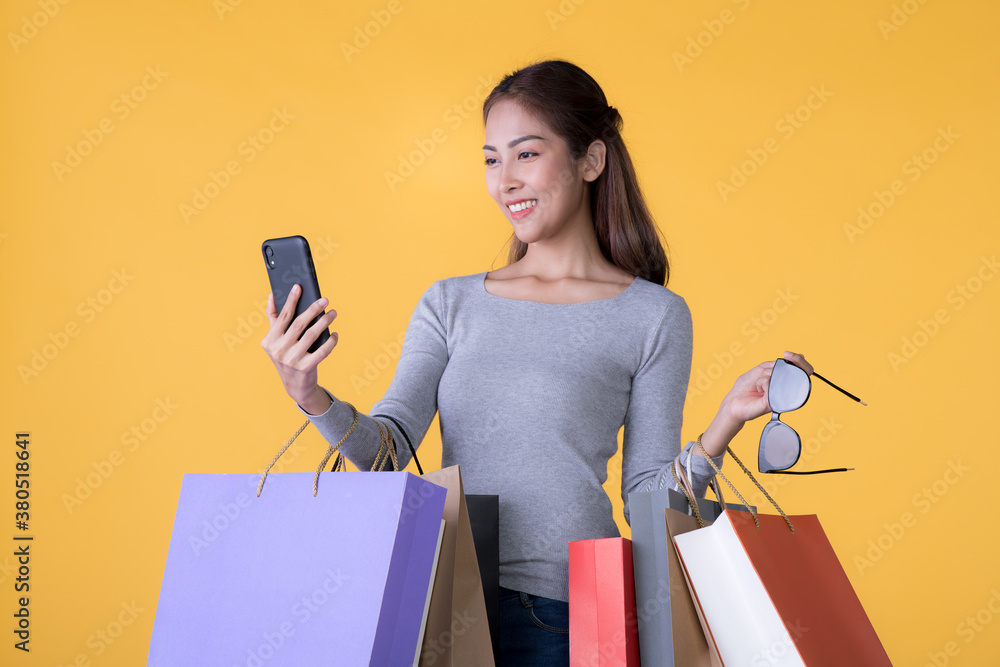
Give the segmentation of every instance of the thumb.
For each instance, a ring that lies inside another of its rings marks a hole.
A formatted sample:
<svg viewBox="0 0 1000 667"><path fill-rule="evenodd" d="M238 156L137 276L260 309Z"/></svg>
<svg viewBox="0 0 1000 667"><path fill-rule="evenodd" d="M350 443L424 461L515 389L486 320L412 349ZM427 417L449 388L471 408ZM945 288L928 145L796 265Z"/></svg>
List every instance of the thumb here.
<svg viewBox="0 0 1000 667"><path fill-rule="evenodd" d="M277 311L275 305L273 296L273 292L269 292L266 309L266 314L270 323L273 323L277 316Z"/></svg>

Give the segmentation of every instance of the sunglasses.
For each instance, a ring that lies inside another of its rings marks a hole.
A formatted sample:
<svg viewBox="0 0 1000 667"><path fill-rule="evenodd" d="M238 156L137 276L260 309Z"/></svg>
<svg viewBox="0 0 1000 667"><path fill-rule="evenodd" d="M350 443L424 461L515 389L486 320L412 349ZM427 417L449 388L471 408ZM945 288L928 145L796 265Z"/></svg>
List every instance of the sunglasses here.
<svg viewBox="0 0 1000 667"><path fill-rule="evenodd" d="M772 411L771 419L764 427L760 440L758 458L758 468L761 473L792 474L815 474L853 470L853 468L842 468L808 471L789 471L788 469L797 463L801 453L801 440L797 432L788 425L780 421L780 415L801 408L808 400L811 390L811 381L808 373L794 364L778 359L773 367L768 388L768 401ZM814 371L813 375L852 399L864 405L868 405L864 401L834 384Z"/></svg>

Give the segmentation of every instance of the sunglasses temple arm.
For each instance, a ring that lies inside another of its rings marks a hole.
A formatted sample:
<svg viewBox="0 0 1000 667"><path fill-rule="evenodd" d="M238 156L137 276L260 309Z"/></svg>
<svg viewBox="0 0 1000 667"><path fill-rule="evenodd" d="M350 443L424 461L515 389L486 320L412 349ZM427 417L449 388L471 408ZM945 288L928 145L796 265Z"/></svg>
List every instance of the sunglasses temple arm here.
<svg viewBox="0 0 1000 667"><path fill-rule="evenodd" d="M834 384L822 376L818 373L814 371L813 375L847 396L863 405L868 406L864 401L843 389Z"/></svg>
<svg viewBox="0 0 1000 667"><path fill-rule="evenodd" d="M771 474L783 474L806 475L838 472L851 471L855 468L838 468L836 469L829 469L810 471L790 471L786 470L782 471L766 471Z"/></svg>

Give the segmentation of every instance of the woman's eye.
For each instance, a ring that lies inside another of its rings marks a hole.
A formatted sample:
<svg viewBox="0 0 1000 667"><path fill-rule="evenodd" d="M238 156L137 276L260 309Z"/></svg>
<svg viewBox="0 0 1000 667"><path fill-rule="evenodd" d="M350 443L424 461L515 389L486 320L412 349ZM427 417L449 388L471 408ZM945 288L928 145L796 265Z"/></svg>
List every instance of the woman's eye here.
<svg viewBox="0 0 1000 667"><path fill-rule="evenodd" d="M518 154L518 158L524 158L539 155L535 152L529 151L522 151ZM484 164L487 166L491 166L497 163L497 159L492 157L488 157L484 159Z"/></svg>

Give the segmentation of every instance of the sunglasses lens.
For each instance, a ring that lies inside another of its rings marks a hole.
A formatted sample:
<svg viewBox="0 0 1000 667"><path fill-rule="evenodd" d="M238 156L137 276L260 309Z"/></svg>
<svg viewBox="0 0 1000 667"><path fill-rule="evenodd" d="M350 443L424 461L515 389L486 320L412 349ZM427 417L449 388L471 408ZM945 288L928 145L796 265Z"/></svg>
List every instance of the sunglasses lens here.
<svg viewBox="0 0 1000 667"><path fill-rule="evenodd" d="M801 368L778 359L773 368L768 387L768 401L772 411L781 413L795 410L803 406L809 396L810 384L808 374Z"/></svg>
<svg viewBox="0 0 1000 667"><path fill-rule="evenodd" d="M800 453L800 440L798 434L790 427L780 421L772 421L766 425L761 437L759 452L759 470L763 472L784 470L793 466L798 460Z"/></svg>

